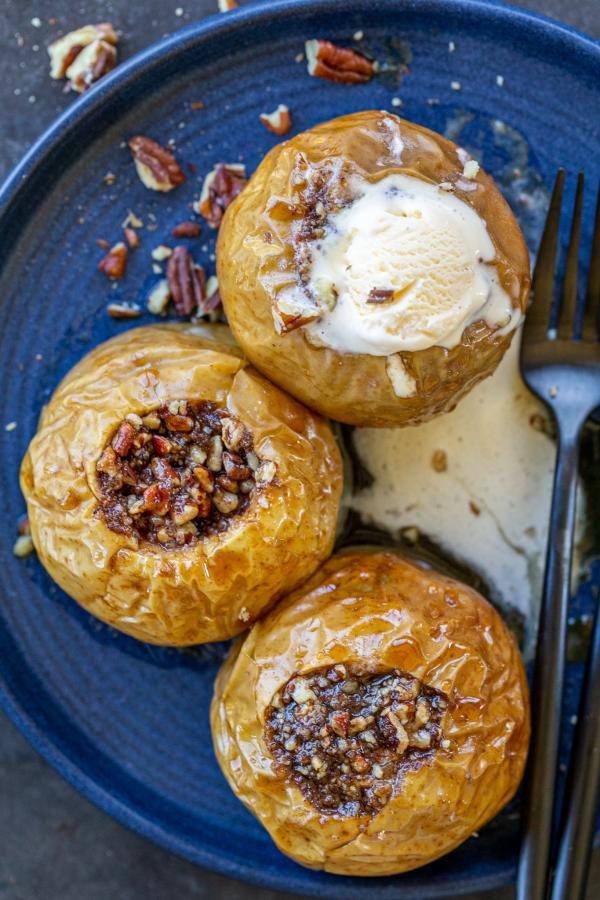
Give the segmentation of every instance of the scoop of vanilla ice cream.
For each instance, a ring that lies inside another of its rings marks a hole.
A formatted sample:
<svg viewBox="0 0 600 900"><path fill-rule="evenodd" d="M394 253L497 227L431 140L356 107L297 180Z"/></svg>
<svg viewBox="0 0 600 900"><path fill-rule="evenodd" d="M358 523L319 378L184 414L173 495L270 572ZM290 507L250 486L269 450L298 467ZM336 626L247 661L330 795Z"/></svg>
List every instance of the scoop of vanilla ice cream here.
<svg viewBox="0 0 600 900"><path fill-rule="evenodd" d="M310 341L339 351L385 356L402 351L418 351L435 345L449 348L459 343L465 327L481 317L492 327L515 327L520 317L498 279L494 263L495 249L484 222L471 206L447 190L412 176L395 174L374 183L361 182L354 202L329 218L325 236L313 244L309 288L317 299L337 295L337 303L305 328ZM389 292L381 295L373 301L372 291Z"/></svg>

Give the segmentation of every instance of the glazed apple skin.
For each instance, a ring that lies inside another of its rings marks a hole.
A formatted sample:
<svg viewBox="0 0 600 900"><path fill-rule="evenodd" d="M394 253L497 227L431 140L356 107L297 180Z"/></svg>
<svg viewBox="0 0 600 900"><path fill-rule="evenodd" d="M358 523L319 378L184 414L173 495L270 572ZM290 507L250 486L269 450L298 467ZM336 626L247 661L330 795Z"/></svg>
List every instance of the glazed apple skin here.
<svg viewBox="0 0 600 900"><path fill-rule="evenodd" d="M529 709L526 676L515 640L491 605L472 589L390 552L349 551L332 557L306 584L288 597L233 647L218 676L211 711L212 732L216 756L233 791L263 824L280 850L303 865L343 875L380 876L403 872L423 865L451 851L495 815L513 797L523 774L529 739ZM299 788L275 774L263 734L266 711L275 692L294 675L342 662L365 668L365 672L398 668L449 696L450 704L441 721L443 736L451 741L448 751L438 747L427 763L406 773L389 802L372 819L324 816L305 799Z"/></svg>
<svg viewBox="0 0 600 900"><path fill-rule="evenodd" d="M44 411L21 467L21 486L26 499L33 540L41 562L60 587L95 616L118 629L144 641L163 645L186 645L225 639L241 632L279 596L306 579L332 550L343 475L340 455L329 425L250 369L224 326L201 329L173 326L149 326L128 331L94 349L64 378ZM157 545L137 545L135 538L110 530L96 512L100 495L95 463L121 421L130 413L143 414L172 399L208 399L227 406L253 432L257 453L277 464L277 478L258 493L223 534L207 536L188 548L169 550Z"/></svg>
<svg viewBox="0 0 600 900"><path fill-rule="evenodd" d="M275 328L272 313L274 291L269 284L295 281L296 276L289 236L295 213L282 214L284 206L298 204L298 189L293 180L294 170L301 153L311 165L340 158L348 170L372 181L393 173L406 173L436 184L462 179L463 164L457 155L456 145L436 133L385 112L367 111L343 116L317 126L270 150L243 191L227 210L218 235L217 263L220 291L231 328L251 362L268 377L310 407L333 419L359 426L396 426L416 424L453 409L458 401L482 379L492 374L510 345L514 332L499 335L480 320L464 330L460 344L448 350L438 346L400 354L404 366L417 383L414 396L397 397L386 371L386 356L344 353L311 344L301 327L280 336ZM530 281L528 251L519 226L492 178L481 170L470 183L475 190L455 190L455 195L472 206L485 222L497 253L496 262L501 282L521 312L526 310ZM390 147L388 128L381 125L384 118L400 124L403 145L401 165Z"/></svg>

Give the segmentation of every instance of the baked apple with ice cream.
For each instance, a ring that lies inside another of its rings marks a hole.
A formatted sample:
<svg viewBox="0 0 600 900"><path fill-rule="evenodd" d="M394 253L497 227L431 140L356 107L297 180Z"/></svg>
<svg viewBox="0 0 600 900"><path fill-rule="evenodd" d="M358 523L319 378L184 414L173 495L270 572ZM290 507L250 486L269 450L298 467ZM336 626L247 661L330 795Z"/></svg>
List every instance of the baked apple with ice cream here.
<svg viewBox="0 0 600 900"><path fill-rule="evenodd" d="M525 310L530 282L528 252L519 226L494 182L463 149L436 133L385 112L369 111L344 116L313 128L275 147L264 159L243 192L228 209L221 226L217 253L220 290L231 327L248 357L263 373L314 409L348 424L383 426L415 424L450 410L476 383L493 372L508 347Z"/></svg>

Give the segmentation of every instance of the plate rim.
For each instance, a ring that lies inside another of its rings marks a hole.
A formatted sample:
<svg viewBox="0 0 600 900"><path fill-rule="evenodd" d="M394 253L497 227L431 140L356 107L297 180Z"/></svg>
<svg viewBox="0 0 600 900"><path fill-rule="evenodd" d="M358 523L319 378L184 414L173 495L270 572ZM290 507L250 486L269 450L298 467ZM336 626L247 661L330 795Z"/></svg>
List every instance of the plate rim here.
<svg viewBox="0 0 600 900"><path fill-rule="evenodd" d="M124 62L87 93L78 98L44 131L0 186L0 232L6 231L4 259L0 259L0 270L30 218L25 216L13 230L10 226L12 208L29 189L63 146L69 146L75 134L94 115L110 105L126 84L149 73L169 57L176 56L208 40L211 36L241 33L248 23L256 24L263 20L280 23L297 12L330 13L336 10L369 11L369 0L274 0L269 4L251 3L222 15L217 13L193 23L151 44ZM10 685L0 676L0 706L13 724L41 757L84 797L125 826L172 853L205 868L258 886L319 896L334 896L323 884L307 885L300 875L286 875L287 883L282 887L280 875L253 867L251 861L241 864L227 859L205 847L195 844L192 856L179 837L143 815L106 789L70 757L46 732L40 723L18 699ZM600 67L600 42L580 31L550 17L495 0L385 0L380 0L380 8L398 11L402 7L433 13L452 6L459 12L483 18L492 26L520 24L538 33L546 40L562 41L563 49L584 51ZM403 896L432 900L437 897L460 896L501 886L507 883L505 876L496 873L458 882L452 887L427 888L427 895L420 888L411 893L408 886ZM356 879L360 884L353 888L344 880L344 895L349 897L369 895L369 882L376 893L377 880ZM380 896L387 895L386 886L380 882Z"/></svg>

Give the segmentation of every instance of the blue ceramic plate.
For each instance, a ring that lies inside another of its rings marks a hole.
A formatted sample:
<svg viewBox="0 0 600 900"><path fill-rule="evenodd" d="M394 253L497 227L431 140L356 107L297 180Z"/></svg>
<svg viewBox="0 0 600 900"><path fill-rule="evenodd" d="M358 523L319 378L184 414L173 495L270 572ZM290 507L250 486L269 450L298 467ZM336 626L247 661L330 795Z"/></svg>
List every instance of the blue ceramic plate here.
<svg viewBox="0 0 600 900"><path fill-rule="evenodd" d="M22 562L12 557L13 523L24 508L17 481L18 467L42 406L59 379L92 346L129 326L106 316L108 300L143 301L153 279L150 252L188 212L200 178L216 161L243 158L251 172L276 139L258 123L258 115L284 101L292 108L295 132L339 114L372 107L396 109L391 98L402 97L402 115L459 139L499 179L524 226L532 248L536 244L550 184L558 165L598 178L600 51L590 40L566 28L519 11L477 2L405 2L401 0L281 1L216 17L185 29L123 65L69 109L34 148L2 190L0 226L0 483L5 511L1 534L0 693L5 710L39 752L82 793L127 825L195 863L259 884L313 895L355 897L448 897L510 882L515 868L517 813L511 808L450 856L425 869L394 879L369 880L338 878L300 868L279 854L265 833L229 791L212 755L207 710L222 646L181 652L142 645L94 621L56 588L33 556ZM362 86L336 85L308 77L304 63L294 61L306 38L323 37L350 44L356 31L364 31L362 47L388 63L410 63L399 85L399 69ZM123 140L136 131L178 143L178 157L199 167L184 186L167 196L153 194L140 185ZM142 249L132 253L128 274L114 291L96 266L100 253L94 239L117 240L128 209L145 221ZM212 240L194 244L197 257L211 270ZM578 595L580 605L590 601L589 584ZM577 667L570 668L570 685L576 686ZM103 180L109 171L117 177L111 186Z"/></svg>

